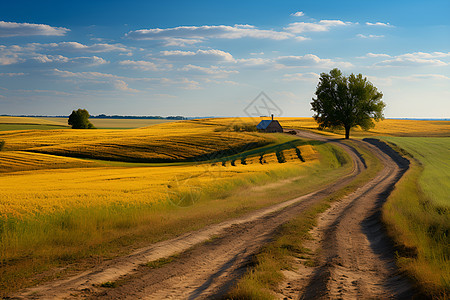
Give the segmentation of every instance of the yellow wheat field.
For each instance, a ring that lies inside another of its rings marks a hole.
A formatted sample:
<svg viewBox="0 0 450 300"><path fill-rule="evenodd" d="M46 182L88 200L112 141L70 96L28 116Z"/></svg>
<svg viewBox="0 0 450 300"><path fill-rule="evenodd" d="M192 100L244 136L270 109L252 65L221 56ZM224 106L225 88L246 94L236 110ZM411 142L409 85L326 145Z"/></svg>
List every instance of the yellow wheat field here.
<svg viewBox="0 0 450 300"><path fill-rule="evenodd" d="M52 170L43 170L14 173L14 175L4 175L0 177L2 188L0 192L0 212L1 218L15 217L19 219L39 214L49 214L71 208L109 206L113 205L122 206L136 206L165 201L175 201L185 193L194 192L200 189L204 190L223 183L229 180L264 172L286 168L288 164L278 164L276 157L272 160L266 159L267 164L254 163L242 165L238 159L233 167L229 163L224 167L220 164L213 165L209 163L194 165L154 167L69 169L57 170L57 174ZM302 167L306 164L299 161L290 161L289 167ZM309 164L317 163L317 160L309 160Z"/></svg>
<svg viewBox="0 0 450 300"><path fill-rule="evenodd" d="M165 123L143 128L128 130L47 130L38 132L29 130L19 131L10 131L0 132L0 140L5 140L5 151L16 151L21 150L52 154L63 156L70 156L103 159L108 160L150 162L175 161L200 158L206 155L220 151L228 151L247 146L260 146L274 141L270 136L252 132L216 131L221 127L227 127L223 125L216 125L200 120Z"/></svg>
<svg viewBox="0 0 450 300"><path fill-rule="evenodd" d="M20 151L7 151L3 152L0 152L0 173L4 173L21 171L45 169L77 168L94 167L99 165L98 163L91 161L83 160L74 158L57 156L45 154Z"/></svg>
<svg viewBox="0 0 450 300"><path fill-rule="evenodd" d="M370 136L374 135L383 136L450 136L450 121L440 121L418 120L408 120L386 119L379 122L377 122L374 128L367 131L362 130L358 128L352 128L351 132L351 136ZM317 124L313 118L279 118L280 124L286 129L290 128L295 129L317 130ZM343 133L343 131L336 130L332 132L326 131L322 131L323 134Z"/></svg>
<svg viewBox="0 0 450 300"><path fill-rule="evenodd" d="M21 117L0 116L0 124L22 124L43 125L51 125L64 126L68 126L67 121L63 122L60 121L62 120L54 120L47 118L46 119L42 118L22 117Z"/></svg>

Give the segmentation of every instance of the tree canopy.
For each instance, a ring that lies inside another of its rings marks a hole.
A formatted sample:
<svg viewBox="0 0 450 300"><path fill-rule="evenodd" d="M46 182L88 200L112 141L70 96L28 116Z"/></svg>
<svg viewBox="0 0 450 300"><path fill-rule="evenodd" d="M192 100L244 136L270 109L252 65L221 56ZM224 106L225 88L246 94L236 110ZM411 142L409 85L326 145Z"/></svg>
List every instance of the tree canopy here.
<svg viewBox="0 0 450 300"><path fill-rule="evenodd" d="M378 121L384 119L383 112L385 104L381 99L383 95L373 84L360 74L356 75L352 74L348 77L344 76L340 70L336 68L328 73L321 73L315 94L316 98L311 102L312 110L316 112L313 116L318 123L320 129L327 128L344 128L346 140L350 135L350 129L359 125L362 129L367 130L375 126L374 121Z"/></svg>
<svg viewBox="0 0 450 300"><path fill-rule="evenodd" d="M74 110L69 117L68 122L68 124L72 126L73 129L91 129L95 128L93 124L88 120L90 116L87 110L83 109L77 109L79 110Z"/></svg>

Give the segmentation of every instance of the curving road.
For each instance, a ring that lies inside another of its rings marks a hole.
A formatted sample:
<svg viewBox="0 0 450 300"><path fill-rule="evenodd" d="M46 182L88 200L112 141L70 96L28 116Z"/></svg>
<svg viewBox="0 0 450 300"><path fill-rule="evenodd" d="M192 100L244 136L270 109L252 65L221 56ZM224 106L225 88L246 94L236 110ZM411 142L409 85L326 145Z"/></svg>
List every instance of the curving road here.
<svg viewBox="0 0 450 300"><path fill-rule="evenodd" d="M240 218L222 223L141 249L130 255L113 261L109 264L64 280L54 282L25 291L16 298L65 299L85 297L90 298L123 299L193 299L216 298L223 296L245 271L253 255L276 234L278 227L296 216L310 206L347 185L365 168L364 160L355 149L339 141L308 132L296 131L299 136L338 144L350 155L354 163L354 169L349 175L318 191L268 208L262 209ZM280 297L312 299L325 298L401 298L412 294L412 289L408 282L397 274L391 245L384 235L379 219L379 209L394 185L406 169L407 164L384 144L371 140L363 143L382 160L384 168L375 177L351 195L331 208L332 213L324 216L317 229L317 244L321 249L318 266L304 273L291 274L288 284L282 285ZM156 269L140 266L143 263L172 255L182 252L173 262ZM99 283L120 279L120 285L115 288L100 288Z"/></svg>

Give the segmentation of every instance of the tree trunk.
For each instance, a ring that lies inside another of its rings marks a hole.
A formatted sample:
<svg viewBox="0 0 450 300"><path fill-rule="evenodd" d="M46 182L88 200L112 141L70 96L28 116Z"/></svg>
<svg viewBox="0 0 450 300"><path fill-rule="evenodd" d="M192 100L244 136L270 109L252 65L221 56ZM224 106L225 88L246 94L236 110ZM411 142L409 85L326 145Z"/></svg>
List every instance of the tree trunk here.
<svg viewBox="0 0 450 300"><path fill-rule="evenodd" d="M352 127L349 126L345 126L345 139L349 139L350 132L350 128Z"/></svg>

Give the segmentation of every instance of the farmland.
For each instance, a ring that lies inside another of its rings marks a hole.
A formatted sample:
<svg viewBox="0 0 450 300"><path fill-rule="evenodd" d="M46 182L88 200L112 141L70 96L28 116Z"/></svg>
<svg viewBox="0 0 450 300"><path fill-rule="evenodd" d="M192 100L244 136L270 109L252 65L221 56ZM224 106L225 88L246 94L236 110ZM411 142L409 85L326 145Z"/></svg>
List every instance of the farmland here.
<svg viewBox="0 0 450 300"><path fill-rule="evenodd" d="M21 130L42 130L70 128L68 124L68 118L54 117L18 117L0 116L0 131ZM144 127L162 123L173 122L173 120L161 119L107 119L95 118L90 120L97 129L132 129Z"/></svg>
<svg viewBox="0 0 450 300"><path fill-rule="evenodd" d="M401 136L405 137L412 136L435 137L444 136L450 136L450 121L411 120L390 119L386 119L376 123L375 127L367 131L362 130L359 128L352 128L350 136L353 137L381 136ZM280 123L283 127L290 128L308 130L323 134L332 135L339 134L341 137L344 133L344 130L323 130L321 131L317 130L317 125L312 118L280 118Z"/></svg>
<svg viewBox="0 0 450 300"><path fill-rule="evenodd" d="M0 134L0 139L5 141L5 148L0 154L2 164L0 179L2 186L0 193L1 239L1 289L7 293L30 283L37 273L43 279L57 275L49 270L66 264L76 266L79 261L89 262L88 257L96 257L101 260L122 253L149 242L154 242L265 206L285 200L299 193L307 193L347 173L351 165L338 160L332 146L303 140L290 136L228 131L229 125L205 121L183 121L156 125L134 130L36 130L5 131ZM297 178L295 187L281 192L274 188L256 190L242 198L244 191L253 186L262 186L270 182L282 181L277 187L290 184L289 178ZM78 157L89 156L89 160ZM70 271L64 268L61 273ZM26 280L17 281L19 277Z"/></svg>
<svg viewBox="0 0 450 300"><path fill-rule="evenodd" d="M340 148L331 144L283 134L266 134L245 131L246 126L255 125L260 118L219 118L159 123L151 126L133 129L119 129L120 123L107 125L110 129L83 130L61 129L28 130L24 128L0 131L0 141L6 142L0 154L0 180L2 187L0 194L0 289L4 296L29 285L69 274L78 269L85 269L149 244L169 239L184 233L312 192L349 174L352 167L349 158ZM407 227L409 218L413 214L426 232L431 226L438 232L445 232L448 219L448 200L445 187L448 183L448 138L437 137L449 135L449 121L384 120L369 132L352 131L359 138L366 136L381 136L418 159L385 207L384 215L392 235L408 248L417 247L420 254L417 259L403 258L400 262L405 270L417 277L418 282L433 282L433 290L442 291L438 281L447 278L442 268L447 262L448 249L440 247L444 238L441 234L434 247L430 239L423 243L425 234L414 236L416 229ZM302 129L334 136L340 132L317 131L312 118L281 118L280 122L284 127ZM402 190L413 191L415 185L420 187L420 195L426 195L427 206L409 207L402 195L412 196ZM356 182L361 182L378 171L376 159L361 149L370 170ZM36 126L56 126L53 120L46 125L39 119L9 120L19 126L34 122ZM313 209L315 215L329 206L323 203ZM434 138L396 137L427 135L427 129ZM311 214L308 226L316 224ZM303 231L309 228L300 220ZM439 257L435 263L428 257Z"/></svg>

